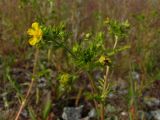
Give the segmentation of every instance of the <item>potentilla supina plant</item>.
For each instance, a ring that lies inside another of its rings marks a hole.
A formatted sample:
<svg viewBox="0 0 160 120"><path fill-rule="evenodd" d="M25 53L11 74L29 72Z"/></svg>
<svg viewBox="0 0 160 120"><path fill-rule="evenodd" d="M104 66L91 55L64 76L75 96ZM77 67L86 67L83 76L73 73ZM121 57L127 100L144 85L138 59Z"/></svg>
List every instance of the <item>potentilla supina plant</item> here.
<svg viewBox="0 0 160 120"><path fill-rule="evenodd" d="M31 46L35 46L38 42L39 43L42 38L43 33L41 28L38 22L34 22L34 24L33 22L31 28L29 28L27 32L29 36L30 34L31 38L29 39L29 43Z"/></svg>

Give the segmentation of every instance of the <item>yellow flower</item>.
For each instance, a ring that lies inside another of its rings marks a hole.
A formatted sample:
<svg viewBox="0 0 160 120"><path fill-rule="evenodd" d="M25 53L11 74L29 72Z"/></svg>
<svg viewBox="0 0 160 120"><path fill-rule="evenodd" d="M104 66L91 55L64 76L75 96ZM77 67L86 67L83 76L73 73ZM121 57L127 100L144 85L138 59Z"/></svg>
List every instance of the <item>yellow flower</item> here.
<svg viewBox="0 0 160 120"><path fill-rule="evenodd" d="M29 39L29 44L33 46L35 46L39 41L40 43L40 41L42 37L42 33L43 33L39 25L39 23L36 22L32 23L31 29L30 27L27 32L28 34L29 35L33 37Z"/></svg>
<svg viewBox="0 0 160 120"><path fill-rule="evenodd" d="M111 59L103 55L99 58L99 62L104 65L110 65L112 61L111 60Z"/></svg>
<svg viewBox="0 0 160 120"><path fill-rule="evenodd" d="M104 64L105 58L105 56L103 55L99 58L99 62L102 64Z"/></svg>
<svg viewBox="0 0 160 120"><path fill-rule="evenodd" d="M69 81L69 74L67 73L65 73L61 75L60 80L60 84L65 85L67 85Z"/></svg>
<svg viewBox="0 0 160 120"><path fill-rule="evenodd" d="M109 17L108 16L104 22L104 24L108 24L110 21Z"/></svg>

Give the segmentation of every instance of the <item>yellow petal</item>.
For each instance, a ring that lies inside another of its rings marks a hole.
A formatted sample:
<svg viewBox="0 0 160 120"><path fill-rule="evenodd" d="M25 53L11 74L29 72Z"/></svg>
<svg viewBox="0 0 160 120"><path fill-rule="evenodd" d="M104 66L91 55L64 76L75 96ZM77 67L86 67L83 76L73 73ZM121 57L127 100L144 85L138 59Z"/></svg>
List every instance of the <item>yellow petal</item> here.
<svg viewBox="0 0 160 120"><path fill-rule="evenodd" d="M34 38L29 39L29 44L33 46L39 41L36 37L32 37Z"/></svg>
<svg viewBox="0 0 160 120"><path fill-rule="evenodd" d="M60 79L60 83L63 85L66 85L69 81L69 74L68 73L64 73L61 77Z"/></svg>
<svg viewBox="0 0 160 120"><path fill-rule="evenodd" d="M38 22L34 22L33 24L32 22L32 28L36 29L35 30L39 29L39 23Z"/></svg>
<svg viewBox="0 0 160 120"><path fill-rule="evenodd" d="M40 36L41 38L43 33L41 29L38 29L37 31L39 38Z"/></svg>
<svg viewBox="0 0 160 120"><path fill-rule="evenodd" d="M33 29L29 28L27 32L27 34L33 36L31 35L35 35L35 31Z"/></svg>
<svg viewBox="0 0 160 120"><path fill-rule="evenodd" d="M104 22L106 24L107 24L111 21L110 20L108 16Z"/></svg>
<svg viewBox="0 0 160 120"><path fill-rule="evenodd" d="M104 64L105 56L103 55L99 58L99 62L102 64Z"/></svg>

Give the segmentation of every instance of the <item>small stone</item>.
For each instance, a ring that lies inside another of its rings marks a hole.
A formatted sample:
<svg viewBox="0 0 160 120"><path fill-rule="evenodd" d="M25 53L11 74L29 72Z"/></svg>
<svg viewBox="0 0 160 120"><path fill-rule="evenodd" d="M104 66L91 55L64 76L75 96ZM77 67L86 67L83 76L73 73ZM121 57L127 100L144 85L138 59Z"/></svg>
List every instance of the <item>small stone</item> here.
<svg viewBox="0 0 160 120"><path fill-rule="evenodd" d="M87 116L87 117L80 119L81 120L90 120L90 117Z"/></svg>
<svg viewBox="0 0 160 120"><path fill-rule="evenodd" d="M127 88L128 86L127 82L121 78L118 78L117 85L118 89L123 90Z"/></svg>
<svg viewBox="0 0 160 120"><path fill-rule="evenodd" d="M96 111L93 107L93 110L92 108L88 114L88 117L91 118L97 117L96 116Z"/></svg>
<svg viewBox="0 0 160 120"><path fill-rule="evenodd" d="M136 80L138 80L139 82L140 78L140 74L138 72L134 71L131 73L133 79Z"/></svg>
<svg viewBox="0 0 160 120"><path fill-rule="evenodd" d="M28 114L27 110L23 110L21 114L23 117L27 118Z"/></svg>
<svg viewBox="0 0 160 120"><path fill-rule="evenodd" d="M155 107L160 105L160 100L156 98L150 97L145 97L144 99L144 103L149 107Z"/></svg>
<svg viewBox="0 0 160 120"><path fill-rule="evenodd" d="M153 111L151 111L151 115L153 116L154 120L160 120L160 109Z"/></svg>
<svg viewBox="0 0 160 120"><path fill-rule="evenodd" d="M120 95L124 95L128 94L128 90L124 89L125 90L119 90L118 93Z"/></svg>
<svg viewBox="0 0 160 120"><path fill-rule="evenodd" d="M63 110L62 116L63 120L80 120L81 118L81 114L83 107L83 105L79 107L65 107Z"/></svg>
<svg viewBox="0 0 160 120"><path fill-rule="evenodd" d="M122 116L127 116L128 114L128 113L124 111L122 112L121 113Z"/></svg>
<svg viewBox="0 0 160 120"><path fill-rule="evenodd" d="M108 104L106 108L106 111L110 113L116 112L116 108L113 106L109 104Z"/></svg>
<svg viewBox="0 0 160 120"><path fill-rule="evenodd" d="M112 93L111 93L109 93L108 98L110 99L118 97L114 94Z"/></svg>
<svg viewBox="0 0 160 120"><path fill-rule="evenodd" d="M46 79L43 77L39 79L38 82L38 87L40 88L44 88L46 85Z"/></svg>

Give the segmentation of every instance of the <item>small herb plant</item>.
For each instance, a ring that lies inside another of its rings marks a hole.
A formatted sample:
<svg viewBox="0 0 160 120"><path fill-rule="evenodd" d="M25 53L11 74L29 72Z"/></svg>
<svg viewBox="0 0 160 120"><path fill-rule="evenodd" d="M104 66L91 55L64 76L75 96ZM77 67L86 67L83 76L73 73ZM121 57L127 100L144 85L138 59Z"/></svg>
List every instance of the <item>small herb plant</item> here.
<svg viewBox="0 0 160 120"><path fill-rule="evenodd" d="M128 21L123 22L119 22L115 20L110 20L108 17L107 20L104 22L106 31L108 31L107 35L105 31L101 31L97 33L93 33L91 32L84 34L83 38L79 41L72 44L69 43L69 39L71 34L67 32L65 24L61 24L56 26L49 26L41 25L36 22L33 23L31 28L29 28L27 32L31 37L29 40L29 44L35 48L35 58L34 62L33 73L29 87L27 93L21 103L21 105L16 117L15 120L18 120L19 116L23 109L26 104L27 100L29 97L34 83L37 79L37 63L39 59L39 51L43 51L47 50L50 54L59 49L63 49L65 56L62 57L70 67L66 68L60 69L59 74L57 78L58 82L55 86L59 86L57 87L58 99L62 96L64 92L68 94L73 88L73 86L79 78L79 73L83 73L87 75L91 87L91 91L89 94L94 102L96 110L100 113L100 119L103 120L106 118L104 110L107 103L107 99L108 95L111 91L112 86L110 78L110 73L113 69L114 63L114 56L118 53L129 48L129 45L119 46L120 41L127 37L127 33L130 26ZM100 71L105 74L96 80L93 73L96 70ZM113 41L113 46L109 47L106 47L107 42L106 35ZM49 108L51 107L46 107ZM46 119L46 114L45 117Z"/></svg>

